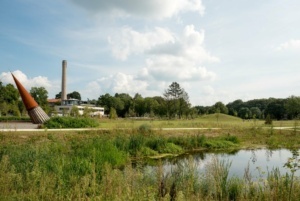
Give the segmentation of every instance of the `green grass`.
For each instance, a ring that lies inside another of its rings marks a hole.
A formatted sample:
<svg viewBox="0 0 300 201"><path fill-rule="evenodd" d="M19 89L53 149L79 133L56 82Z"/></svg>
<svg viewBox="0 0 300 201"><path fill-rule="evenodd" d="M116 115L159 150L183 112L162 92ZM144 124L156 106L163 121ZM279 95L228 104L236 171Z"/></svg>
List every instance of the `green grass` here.
<svg viewBox="0 0 300 201"><path fill-rule="evenodd" d="M192 160L183 165L179 165L169 173L165 173L158 158L156 172L148 172L141 168L143 163L148 157L155 158L168 155L174 156L186 152L198 150L233 150L243 148L267 147L272 148L282 147L299 149L300 141L298 129L284 130L277 130L269 126L265 126L263 121L245 121L225 115L220 115L217 123L214 115L209 115L193 120L156 120L152 121L136 120L115 120L99 119L100 127L113 128L109 130L73 131L56 132L47 130L32 133L28 132L0 132L0 200L172 200L283 200L289 197L294 200L300 197L300 182L298 177L292 178L291 174L283 175L275 170L268 171L268 178L261 178L260 182L254 181L245 169L245 178L229 178L227 174L231 162L214 160L212 164L207 164L205 173L199 175L196 171L197 166ZM217 126L223 129L187 130L160 130L166 126L173 128L213 128ZM281 122L272 121L274 125L295 125L295 121ZM137 163L137 167L133 169L131 165L132 160Z"/></svg>

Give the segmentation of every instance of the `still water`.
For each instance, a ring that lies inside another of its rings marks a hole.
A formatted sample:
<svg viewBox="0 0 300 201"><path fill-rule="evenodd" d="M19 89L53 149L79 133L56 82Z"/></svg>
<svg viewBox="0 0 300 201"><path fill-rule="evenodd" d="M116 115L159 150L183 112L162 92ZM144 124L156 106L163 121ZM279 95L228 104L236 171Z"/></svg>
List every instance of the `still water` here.
<svg viewBox="0 0 300 201"><path fill-rule="evenodd" d="M205 171L205 167L216 157L220 160L224 160L226 162L231 162L229 176L234 176L243 177L246 168L249 167L250 172L252 177L256 178L261 177L266 177L268 172L275 168L279 169L281 174L290 173L290 170L283 165L293 156L292 151L285 149L272 150L266 149L257 149L255 150L241 150L229 153L219 153L199 152L186 154L179 157L166 159L162 160L164 170L167 172L172 170L174 168L179 164L187 164L190 159L192 158L197 168L200 173ZM300 176L300 170L298 170L295 175Z"/></svg>

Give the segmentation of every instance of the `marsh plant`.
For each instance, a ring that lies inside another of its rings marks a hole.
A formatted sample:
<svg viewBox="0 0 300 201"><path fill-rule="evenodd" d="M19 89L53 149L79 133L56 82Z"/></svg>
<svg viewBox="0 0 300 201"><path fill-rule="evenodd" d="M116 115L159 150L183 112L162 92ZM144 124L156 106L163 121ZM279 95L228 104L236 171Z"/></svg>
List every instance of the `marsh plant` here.
<svg viewBox="0 0 300 201"><path fill-rule="evenodd" d="M250 170L246 169L244 178L228 175L231 167L231 162L215 157L207 164L203 164L192 157L182 163L173 164L172 168L166 169L163 163L158 160L154 168L148 168L144 166L146 159L151 155L183 153L188 150L199 149L228 149L238 145L242 139L230 134L210 138L200 133L187 135L174 135L168 136L146 129L142 131L138 129L134 130L123 129L114 131L96 130L92 132L84 131L73 133L54 133L47 131L28 135L16 133L1 133L0 138L0 200L173 200L279 200L297 200L300 196L300 184L299 177L295 176L295 172L299 170L299 159L297 154L288 161L286 167L292 170L290 174L283 175L277 170L269 171L258 179L252 176ZM199 165L204 166L205 172L199 172Z"/></svg>
<svg viewBox="0 0 300 201"><path fill-rule="evenodd" d="M290 171L291 172L290 179L289 194L288 192L289 197L289 201L292 199L293 185L294 184L295 172L300 169L300 164L299 151L295 150L292 151L293 156L289 158L287 162L285 163L284 167L288 168Z"/></svg>

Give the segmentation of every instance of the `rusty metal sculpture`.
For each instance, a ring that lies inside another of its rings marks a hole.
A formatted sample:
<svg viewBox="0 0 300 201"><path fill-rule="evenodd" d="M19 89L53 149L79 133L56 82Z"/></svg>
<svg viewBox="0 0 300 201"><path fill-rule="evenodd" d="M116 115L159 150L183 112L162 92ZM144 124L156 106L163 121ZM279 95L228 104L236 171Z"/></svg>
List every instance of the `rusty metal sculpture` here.
<svg viewBox="0 0 300 201"><path fill-rule="evenodd" d="M41 124L50 119L49 117L44 111L33 98L27 91L23 86L16 78L12 73L11 73L19 92L23 102L29 115L32 122L32 123L37 124Z"/></svg>

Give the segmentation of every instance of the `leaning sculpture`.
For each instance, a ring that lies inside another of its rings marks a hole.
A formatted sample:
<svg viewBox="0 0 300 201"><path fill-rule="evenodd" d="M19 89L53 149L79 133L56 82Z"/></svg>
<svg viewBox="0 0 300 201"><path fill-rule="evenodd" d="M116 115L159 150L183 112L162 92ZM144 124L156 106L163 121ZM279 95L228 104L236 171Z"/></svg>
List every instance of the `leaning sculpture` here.
<svg viewBox="0 0 300 201"><path fill-rule="evenodd" d="M33 98L27 91L23 86L16 78L12 73L11 73L17 87L20 95L32 122L32 123L37 124L41 124L50 119L49 117L44 111L37 103Z"/></svg>

